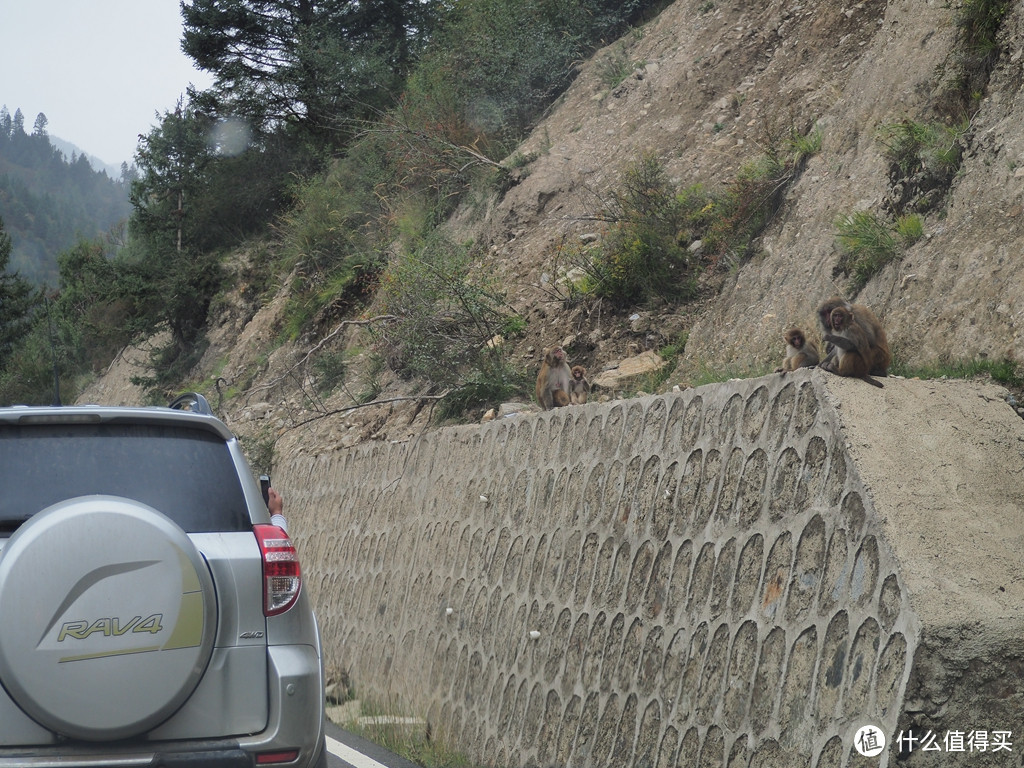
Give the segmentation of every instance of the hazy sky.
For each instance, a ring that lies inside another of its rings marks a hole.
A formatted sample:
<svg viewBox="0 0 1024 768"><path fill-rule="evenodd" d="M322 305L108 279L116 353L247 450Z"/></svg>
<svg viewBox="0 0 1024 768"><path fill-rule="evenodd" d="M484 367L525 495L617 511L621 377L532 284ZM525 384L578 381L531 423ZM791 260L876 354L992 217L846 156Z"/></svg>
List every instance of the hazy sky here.
<svg viewBox="0 0 1024 768"><path fill-rule="evenodd" d="M139 134L146 134L158 121L156 115L172 110L190 82L203 89L213 81L209 75L193 68L192 63L180 50L182 27L178 0L0 0L0 104L6 104L12 116L19 107L25 116L25 131L30 133L38 113L46 114L49 134L74 143L84 151L114 166L133 159Z"/></svg>

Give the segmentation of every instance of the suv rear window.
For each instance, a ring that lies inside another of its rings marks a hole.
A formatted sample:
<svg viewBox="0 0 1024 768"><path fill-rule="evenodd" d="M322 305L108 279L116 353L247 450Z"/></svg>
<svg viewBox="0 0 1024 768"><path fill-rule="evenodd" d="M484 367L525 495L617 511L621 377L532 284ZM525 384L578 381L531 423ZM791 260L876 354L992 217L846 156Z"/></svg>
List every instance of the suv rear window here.
<svg viewBox="0 0 1024 768"><path fill-rule="evenodd" d="M110 494L140 501L167 515L187 532L239 531L251 529L251 523L234 462L224 441L210 432L167 425L106 423L90 424L1 425L0 435L0 534L10 532L32 515L59 501L90 494Z"/></svg>

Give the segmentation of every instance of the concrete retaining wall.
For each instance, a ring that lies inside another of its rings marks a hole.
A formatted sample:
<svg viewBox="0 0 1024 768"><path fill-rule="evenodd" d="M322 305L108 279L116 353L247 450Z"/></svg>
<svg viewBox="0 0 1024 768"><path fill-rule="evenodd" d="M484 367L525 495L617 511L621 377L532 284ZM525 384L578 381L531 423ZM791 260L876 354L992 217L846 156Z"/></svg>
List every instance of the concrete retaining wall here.
<svg viewBox="0 0 1024 768"><path fill-rule="evenodd" d="M691 389L683 393L523 415L490 424L437 430L404 444L374 444L340 452L301 435L282 442L275 482L284 491L323 634L329 668L347 670L359 694L428 718L432 729L481 764L499 766L825 766L894 764L895 748L869 760L854 752L854 732L871 723L892 741L900 729L922 724L904 705L909 685L926 699L944 684L934 674L947 668L940 649L919 682L911 679L927 627L909 594L920 576L908 577L889 528L899 521L877 506L878 489L867 488L850 448L864 448L841 414L865 397L910 396L916 383L889 380L884 391L814 371Z"/></svg>

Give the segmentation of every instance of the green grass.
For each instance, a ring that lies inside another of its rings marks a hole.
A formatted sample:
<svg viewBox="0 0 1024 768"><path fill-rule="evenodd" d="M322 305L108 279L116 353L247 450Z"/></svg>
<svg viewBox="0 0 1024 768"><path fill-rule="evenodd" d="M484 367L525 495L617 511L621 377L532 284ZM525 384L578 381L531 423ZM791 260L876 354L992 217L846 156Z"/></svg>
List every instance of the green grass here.
<svg viewBox="0 0 1024 768"><path fill-rule="evenodd" d="M444 739L431 732L428 724L426 738L421 738L412 734L404 727L376 724L361 725L356 721L344 724L346 729L372 742L425 768L474 768L475 764L466 757L446 744ZM405 716L401 708L394 706L383 706L363 701L361 716L372 717Z"/></svg>
<svg viewBox="0 0 1024 768"><path fill-rule="evenodd" d="M916 214L908 214L898 218L895 227L895 231L900 240L905 247L909 247L921 239L924 234L922 218Z"/></svg>
<svg viewBox="0 0 1024 768"><path fill-rule="evenodd" d="M938 179L951 180L959 170L962 162L961 141L970 128L970 120L962 119L952 124L936 122L923 123L907 120L882 125L877 132L877 139L884 146L883 154L899 171L902 176L908 178L922 171Z"/></svg>
<svg viewBox="0 0 1024 768"><path fill-rule="evenodd" d="M841 269L852 277L853 294L865 286L871 278L882 270L888 264L901 256L900 244L891 226L875 214L868 211L858 211L851 214L840 216L836 221L836 237L844 253L840 263Z"/></svg>
<svg viewBox="0 0 1024 768"><path fill-rule="evenodd" d="M604 86L610 90L618 86L638 68L639 63L630 60L623 44L617 44L602 58L596 63L596 72L599 79Z"/></svg>
<svg viewBox="0 0 1024 768"><path fill-rule="evenodd" d="M909 378L932 379L963 379L990 378L994 381L1007 387L1019 390L1024 389L1024 366L1015 361L1007 359L996 360L984 358L954 361L940 361L914 366L905 365L896 358L889 373Z"/></svg>
<svg viewBox="0 0 1024 768"><path fill-rule="evenodd" d="M749 366L732 365L713 368L700 364L689 377L689 386L696 388L707 384L722 383L734 379L742 379L755 378L767 375L774 370L774 366L766 364L753 367Z"/></svg>

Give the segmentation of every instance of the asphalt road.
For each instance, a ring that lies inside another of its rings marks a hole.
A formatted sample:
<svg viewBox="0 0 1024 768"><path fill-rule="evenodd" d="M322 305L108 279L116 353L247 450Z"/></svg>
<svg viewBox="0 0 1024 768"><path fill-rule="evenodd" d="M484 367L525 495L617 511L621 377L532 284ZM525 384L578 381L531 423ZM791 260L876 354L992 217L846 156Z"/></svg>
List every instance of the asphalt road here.
<svg viewBox="0 0 1024 768"><path fill-rule="evenodd" d="M369 741L347 731L328 721L326 729L329 768L418 768L416 764L390 752Z"/></svg>

